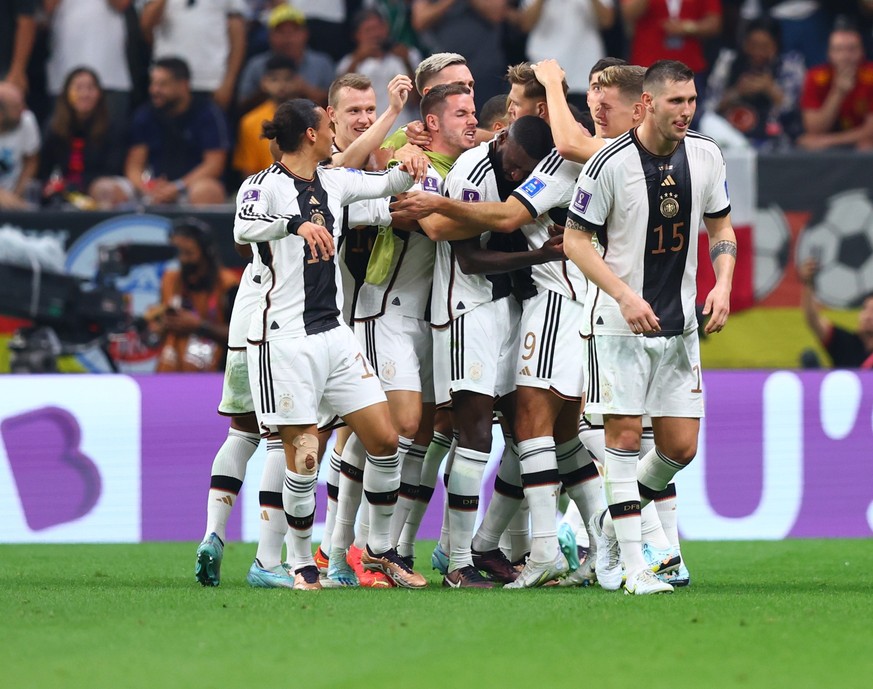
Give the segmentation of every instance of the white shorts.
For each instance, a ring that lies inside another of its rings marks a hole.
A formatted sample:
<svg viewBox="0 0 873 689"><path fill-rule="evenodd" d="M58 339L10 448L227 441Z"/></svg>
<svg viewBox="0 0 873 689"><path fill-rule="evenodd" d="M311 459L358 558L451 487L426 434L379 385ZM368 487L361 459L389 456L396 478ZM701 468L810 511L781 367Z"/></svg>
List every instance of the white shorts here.
<svg viewBox="0 0 873 689"><path fill-rule="evenodd" d="M589 342L590 378L585 412L593 414L648 415L652 417L677 417L700 418L704 417L704 403L698 334L694 331L677 337L656 337L596 335Z"/></svg>
<svg viewBox="0 0 873 689"><path fill-rule="evenodd" d="M515 390L515 362L517 356L520 308L513 297L505 297L493 302L482 304L451 322L447 328L434 331L434 386L437 405L450 404L452 393L462 391L474 392L494 397L501 397Z"/></svg>
<svg viewBox="0 0 873 689"><path fill-rule="evenodd" d="M218 408L219 414L227 416L239 416L255 412L248 372L247 350L228 349L223 383L222 398Z"/></svg>
<svg viewBox="0 0 873 689"><path fill-rule="evenodd" d="M427 321L397 314L388 313L378 318L355 322L355 333L379 377L384 391L403 390L421 392L423 403L434 403L433 366L433 340L432 329Z"/></svg>
<svg viewBox="0 0 873 689"><path fill-rule="evenodd" d="M249 379L259 423L264 427L322 424L334 415L343 416L386 400L378 379L349 327L343 324L326 332L295 338L273 340L257 345L249 345L248 352Z"/></svg>
<svg viewBox="0 0 873 689"><path fill-rule="evenodd" d="M516 385L550 390L559 397L576 401L581 400L585 392L586 364L584 341L579 333L584 317L584 305L551 291L544 291L524 302L521 315L520 338L516 366Z"/></svg>
<svg viewBox="0 0 873 689"><path fill-rule="evenodd" d="M243 351L247 348L247 338L253 314L257 311L257 307L260 297L260 275L253 275L253 264L249 263L244 270L241 279L233 305L228 331L228 346Z"/></svg>

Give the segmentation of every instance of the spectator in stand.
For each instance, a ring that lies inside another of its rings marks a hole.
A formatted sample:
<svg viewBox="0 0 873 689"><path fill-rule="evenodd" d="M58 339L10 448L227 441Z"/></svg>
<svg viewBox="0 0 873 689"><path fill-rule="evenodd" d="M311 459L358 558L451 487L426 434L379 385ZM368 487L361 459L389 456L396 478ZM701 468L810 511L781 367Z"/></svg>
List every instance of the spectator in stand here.
<svg viewBox="0 0 873 689"><path fill-rule="evenodd" d="M0 5L0 81L6 81L16 86L23 92L27 92L28 86L27 69L36 36L36 25L35 14L39 4L36 0L8 0Z"/></svg>
<svg viewBox="0 0 873 689"><path fill-rule="evenodd" d="M87 194L93 197L101 177L120 177L123 173L125 132L121 121L110 117L105 95L96 72L86 67L80 67L71 71L65 79L52 116L45 133L40 157L39 178L43 186L43 202L70 200L69 194L75 194L74 199L79 199L80 195ZM123 203L123 196L116 201Z"/></svg>
<svg viewBox="0 0 873 689"><path fill-rule="evenodd" d="M102 95L113 121L125 121L130 116L132 80L127 60L122 57L126 55L127 30L125 15L133 0L43 0L50 19L49 29L50 33L51 51L46 67L48 80L48 93L54 99L63 98L66 92L65 80L73 67L88 67L96 74L103 87Z"/></svg>
<svg viewBox="0 0 873 689"><path fill-rule="evenodd" d="M378 9L363 9L354 18L354 30L355 50L341 59L337 67L337 77L350 72L366 75L371 81L376 93L377 103L377 112L383 112L388 106L388 85L397 74L405 74L414 80L415 68L422 59L418 51L401 43L395 43L390 39L388 22ZM396 124L401 125L418 118L418 98L410 98L402 114L398 117Z"/></svg>
<svg viewBox="0 0 873 689"><path fill-rule="evenodd" d="M506 69L506 60L501 41L502 26L507 14L508 0L412 0L412 24L425 46L431 53L448 52L463 54L474 78L477 103L483 103L493 96L507 91L502 77Z"/></svg>
<svg viewBox="0 0 873 689"><path fill-rule="evenodd" d="M23 209L31 207L26 198L30 186L37 172L40 143L39 127L35 116L26 108L22 89L10 82L0 82L0 208L9 209Z"/></svg>
<svg viewBox="0 0 873 689"><path fill-rule="evenodd" d="M322 105L327 105L327 93L334 76L334 63L328 55L308 48L308 34L306 18L300 11L288 5L279 5L270 12L267 22L270 51L252 57L245 66L239 83L238 100L243 105L259 94L260 82L268 60L276 54L294 61L297 71L295 92Z"/></svg>
<svg viewBox="0 0 873 689"><path fill-rule="evenodd" d="M219 204L225 201L225 192L221 180L229 147L229 140L225 118L215 103L207 100L194 100L190 86L190 73L186 63L179 58L165 58L155 62L150 72L149 103L142 106L135 112L131 130L131 144L125 164L125 177L146 203L169 204L186 202L193 205Z"/></svg>
<svg viewBox="0 0 873 689"><path fill-rule="evenodd" d="M421 52L421 47L418 36L413 28L411 20L411 8L412 0L364 0L364 6L378 9L386 19L389 25L389 32L391 40L396 43L402 43Z"/></svg>
<svg viewBox="0 0 873 689"><path fill-rule="evenodd" d="M208 225L192 216L175 221L169 238L178 251L179 269L168 269L161 279L161 304L149 309L144 313L151 330L161 338L157 372L214 371L221 367L227 344L229 321L234 298L239 284L239 278L235 272L222 266L215 241Z"/></svg>
<svg viewBox="0 0 873 689"><path fill-rule="evenodd" d="M284 0L299 11L307 18L308 39L311 46L318 50L328 54L334 63L350 51L353 47L347 22L347 11L354 12L361 7L361 0Z"/></svg>
<svg viewBox="0 0 873 689"><path fill-rule="evenodd" d="M153 44L152 58L179 57L185 60L191 72L191 89L197 94L210 95L222 110L227 110L232 103L237 80L245 58L246 30L244 17L246 8L244 0L146 0L141 16L141 26L146 39Z"/></svg>
<svg viewBox="0 0 873 689"><path fill-rule="evenodd" d="M683 62L696 74L695 80L699 99L704 100L705 78L709 71L704 52L704 42L720 34L722 13L721 0L621 0L621 6L629 31L632 35L629 63L647 67L659 59L669 59Z"/></svg>
<svg viewBox="0 0 873 689"><path fill-rule="evenodd" d="M799 98L805 75L803 57L796 52L779 53L778 24L764 17L749 22L746 26L739 51L731 48L724 48L717 58L708 82L706 110L715 112L723 117L735 128L746 136L756 147L774 150L790 146L802 130L799 108Z"/></svg>
<svg viewBox="0 0 873 689"><path fill-rule="evenodd" d="M806 67L820 64L826 61L826 48L832 21L823 3L816 0L759 0L762 9L766 11L770 17L777 21L780 26L782 50L789 52L796 51L803 55ZM835 4L834 0L830 0L829 6Z"/></svg>
<svg viewBox="0 0 873 689"><path fill-rule="evenodd" d="M814 282L818 267L814 259L808 259L798 269L802 285L801 306L809 328L827 352L835 368L856 368L873 369L873 294L869 294L863 299L858 318L858 328L856 334L833 324L822 312L821 304L816 300L814 293ZM804 352L803 359L805 367L815 367L811 354Z"/></svg>
<svg viewBox="0 0 873 689"><path fill-rule="evenodd" d="M262 138L262 125L264 121L271 121L279 104L298 95L294 90L296 73L294 62L288 58L280 56L273 56L267 61L264 74L261 79L261 89L267 96L267 100L243 116L240 121L232 167L245 177L268 168L274 161L274 157L270 150L270 140Z"/></svg>
<svg viewBox="0 0 873 689"><path fill-rule="evenodd" d="M611 28L615 20L615 0L522 0L519 10L510 13L509 19L528 35L526 52L529 60L535 62L551 58L557 59L565 71L569 90L567 100L579 107L586 107L585 95L588 88L587 76L595 63L606 55L600 31Z"/></svg>
<svg viewBox="0 0 873 689"><path fill-rule="evenodd" d="M831 33L828 44L828 63L811 68L807 73L800 105L802 114L804 134L798 139L798 145L808 150L820 150L837 147L856 149L870 149L873 145L873 62L865 60L861 36L856 29L848 26L837 26Z"/></svg>

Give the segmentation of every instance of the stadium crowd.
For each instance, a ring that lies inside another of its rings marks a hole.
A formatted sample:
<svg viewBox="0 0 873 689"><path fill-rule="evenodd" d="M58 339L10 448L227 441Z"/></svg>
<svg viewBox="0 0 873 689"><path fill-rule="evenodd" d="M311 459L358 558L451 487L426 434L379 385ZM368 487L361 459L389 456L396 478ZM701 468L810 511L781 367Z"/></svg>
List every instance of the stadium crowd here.
<svg viewBox="0 0 873 689"><path fill-rule="evenodd" d="M378 113L387 108L387 85L396 74L412 75L423 57L434 52L463 53L476 83L476 103L480 110L491 97L508 91L505 65L554 58L566 69L570 103L585 109L586 75L595 61L609 54L646 67L659 58L679 59L694 69L701 103L694 125L726 143L742 139L762 150L849 148L867 149L873 141L873 64L867 60L873 40L873 3L866 0L497 0L15 0L4 4L0 20L0 150L0 208L40 207L122 209L154 204L210 205L229 201L229 193L269 155L259 138L259 124L282 99L305 96L324 106L332 79L349 72L365 74L375 85ZM418 119L418 100L414 92L396 124Z"/></svg>

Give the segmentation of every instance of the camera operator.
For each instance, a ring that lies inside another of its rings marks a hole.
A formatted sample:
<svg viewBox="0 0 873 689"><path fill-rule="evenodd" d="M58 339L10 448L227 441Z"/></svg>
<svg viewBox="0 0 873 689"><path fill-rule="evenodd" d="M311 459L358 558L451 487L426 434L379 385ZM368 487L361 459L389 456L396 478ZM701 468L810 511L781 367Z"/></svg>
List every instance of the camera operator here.
<svg viewBox="0 0 873 689"><path fill-rule="evenodd" d="M166 270L161 283L161 303L147 310L145 317L152 332L161 337L158 372L202 371L215 371L221 367L227 343L228 327L232 305L240 279L232 270L223 267L210 228L203 222L191 216L175 221L169 239L178 250L179 270Z"/></svg>

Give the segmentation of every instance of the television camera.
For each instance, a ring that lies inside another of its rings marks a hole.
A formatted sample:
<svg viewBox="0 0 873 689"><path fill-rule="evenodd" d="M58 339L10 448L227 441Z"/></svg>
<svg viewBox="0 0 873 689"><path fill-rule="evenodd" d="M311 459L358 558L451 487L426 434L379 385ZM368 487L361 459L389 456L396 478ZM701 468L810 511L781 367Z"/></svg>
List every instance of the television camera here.
<svg viewBox="0 0 873 689"><path fill-rule="evenodd" d="M134 330L145 340L149 338L145 320L131 316L126 297L117 287L116 280L126 275L137 265L164 262L175 258L177 252L174 246L151 244L124 243L119 245L99 247L97 273L94 280L86 280L65 274L42 270L36 262L30 267L0 263L0 314L28 320L33 324L17 329L9 342L10 368L13 373L57 372L57 357L77 353L96 346L102 351L114 372L118 369L108 349L111 337Z"/></svg>

